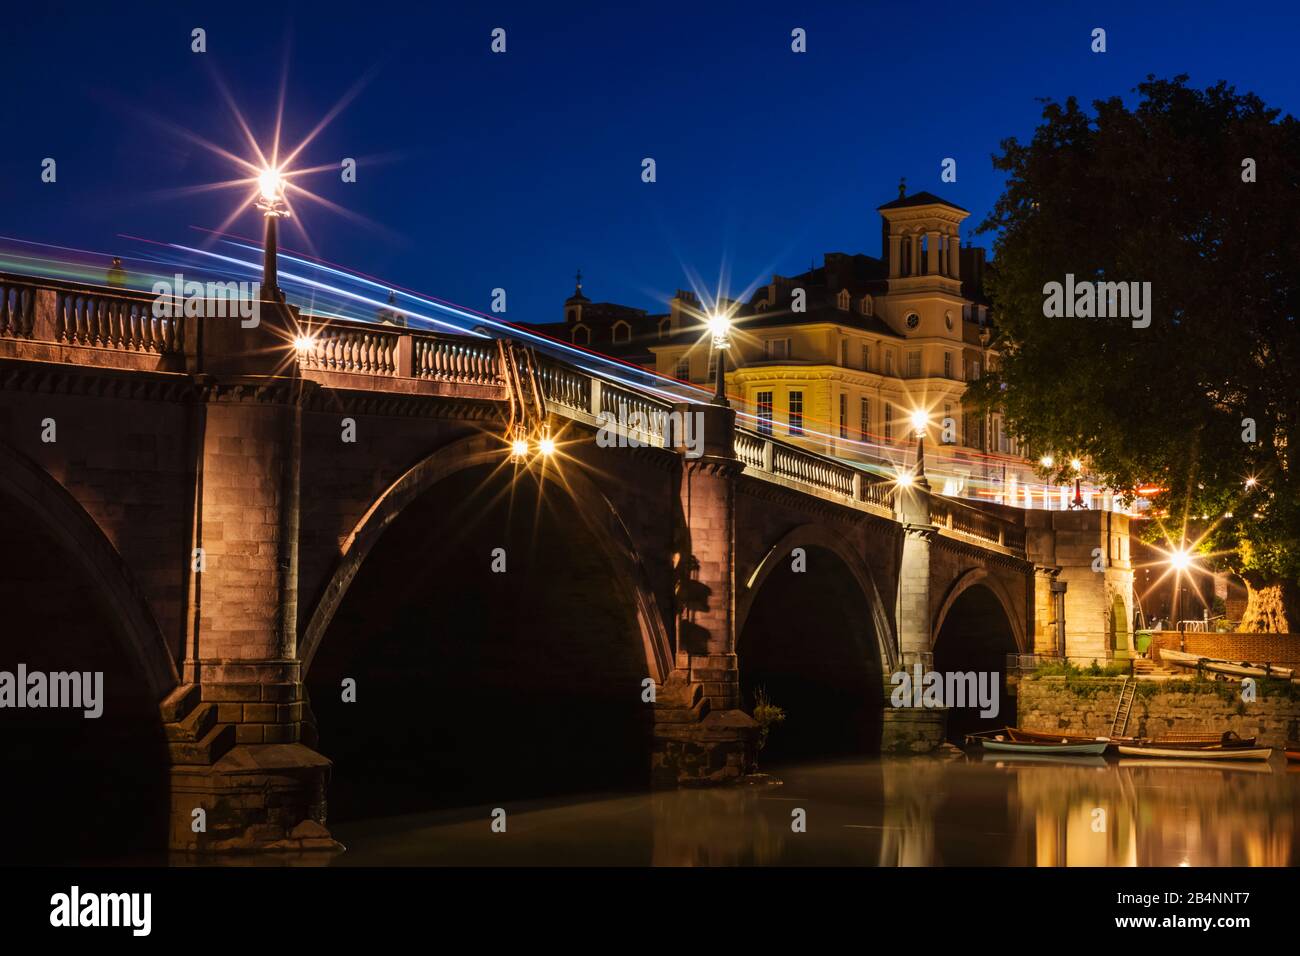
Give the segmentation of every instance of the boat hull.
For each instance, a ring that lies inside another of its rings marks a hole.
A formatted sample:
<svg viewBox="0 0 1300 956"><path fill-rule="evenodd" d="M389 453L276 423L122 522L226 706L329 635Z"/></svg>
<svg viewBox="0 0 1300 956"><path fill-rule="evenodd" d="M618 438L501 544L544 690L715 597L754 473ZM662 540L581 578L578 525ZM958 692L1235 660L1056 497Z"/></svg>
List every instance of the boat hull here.
<svg viewBox="0 0 1300 956"><path fill-rule="evenodd" d="M1110 744L1108 740L1097 740L1090 742L1053 743L1029 741L1003 741L983 739L979 742L985 750L998 753L1033 754L1089 755L1102 755Z"/></svg>

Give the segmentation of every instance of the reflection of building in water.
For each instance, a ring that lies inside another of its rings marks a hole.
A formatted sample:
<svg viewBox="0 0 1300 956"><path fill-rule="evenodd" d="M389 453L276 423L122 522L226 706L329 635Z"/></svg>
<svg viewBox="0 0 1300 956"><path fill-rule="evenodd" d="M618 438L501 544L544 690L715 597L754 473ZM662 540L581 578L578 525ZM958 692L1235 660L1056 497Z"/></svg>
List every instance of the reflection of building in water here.
<svg viewBox="0 0 1300 956"><path fill-rule="evenodd" d="M907 758L882 761L884 804L880 852L878 866L928 866L940 863L936 840L935 817L951 784L951 769L944 763Z"/></svg>
<svg viewBox="0 0 1300 956"><path fill-rule="evenodd" d="M785 837L790 830L771 823L760 803L761 790L720 788L657 793L652 796L653 835L652 866L707 866L772 865L784 862Z"/></svg>
<svg viewBox="0 0 1300 956"><path fill-rule="evenodd" d="M1017 770L1017 791L1024 827L1031 828L1035 839L1034 858L1038 866L1287 866L1293 859L1292 795L1283 774L1272 774L1270 767L1130 766L1121 765L1098 771L1067 767ZM1094 829L1094 810L1105 810L1105 832Z"/></svg>

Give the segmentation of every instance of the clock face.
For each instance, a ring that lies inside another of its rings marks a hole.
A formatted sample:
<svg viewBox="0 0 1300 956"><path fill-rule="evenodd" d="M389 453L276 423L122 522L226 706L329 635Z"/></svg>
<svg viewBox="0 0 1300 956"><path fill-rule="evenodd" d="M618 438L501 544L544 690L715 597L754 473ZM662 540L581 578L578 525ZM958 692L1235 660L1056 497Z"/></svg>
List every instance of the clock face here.
<svg viewBox="0 0 1300 956"><path fill-rule="evenodd" d="M906 324L909 329L916 329L919 324L919 316L914 313L907 316Z"/></svg>

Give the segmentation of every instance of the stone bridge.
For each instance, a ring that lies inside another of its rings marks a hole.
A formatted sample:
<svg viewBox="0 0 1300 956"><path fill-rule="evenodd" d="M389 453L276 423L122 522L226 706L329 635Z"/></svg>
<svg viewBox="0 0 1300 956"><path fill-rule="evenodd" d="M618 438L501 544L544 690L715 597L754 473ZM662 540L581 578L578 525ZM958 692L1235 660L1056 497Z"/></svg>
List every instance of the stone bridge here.
<svg viewBox="0 0 1300 956"><path fill-rule="evenodd" d="M204 850L330 847L325 812L361 817L445 805L477 805L571 790L734 778L753 762L755 692L789 712L764 757L925 749L943 737L943 712L889 708L889 674L915 662L941 670L1003 670L1006 654L1056 648L1063 621L1055 516L973 504L878 480L862 471L735 425L731 408L665 401L507 342L316 318L268 301L256 329L215 317L155 318L152 296L0 276L0 587L8 620L0 670L104 672L105 716L36 709L0 711L24 730L6 745L33 768L7 797L45 860L56 841L117 855L155 846ZM530 437L526 461L511 462L511 420ZM1074 532L1095 535L1101 514L1078 517ZM537 451L543 428L554 436L554 454Z"/></svg>

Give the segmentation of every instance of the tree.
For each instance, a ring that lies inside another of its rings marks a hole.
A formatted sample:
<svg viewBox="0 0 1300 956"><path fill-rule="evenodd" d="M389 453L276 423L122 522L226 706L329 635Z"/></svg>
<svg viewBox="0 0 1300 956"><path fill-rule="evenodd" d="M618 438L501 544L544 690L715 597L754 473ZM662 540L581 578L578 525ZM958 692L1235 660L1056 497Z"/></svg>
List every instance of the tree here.
<svg viewBox="0 0 1300 956"><path fill-rule="evenodd" d="M1130 499L1143 486L1156 486L1151 505L1176 547L1183 536L1215 566L1238 574L1249 588L1245 630L1290 631L1300 624L1300 479L1290 458L1300 438L1300 122L1223 83L1198 91L1180 77L1141 83L1132 109L1118 97L1094 102L1091 114L1073 99L1046 102L1031 142L1005 139L993 165L1008 174L1004 191L979 231L997 233L988 279L1001 339L998 367L969 392L978 406L1001 409L1013 434L1063 465L1074 455L1086 459L1091 476ZM1123 316L1048 317L1049 282L1065 284L1067 273L1079 282L1150 282L1150 326Z"/></svg>

